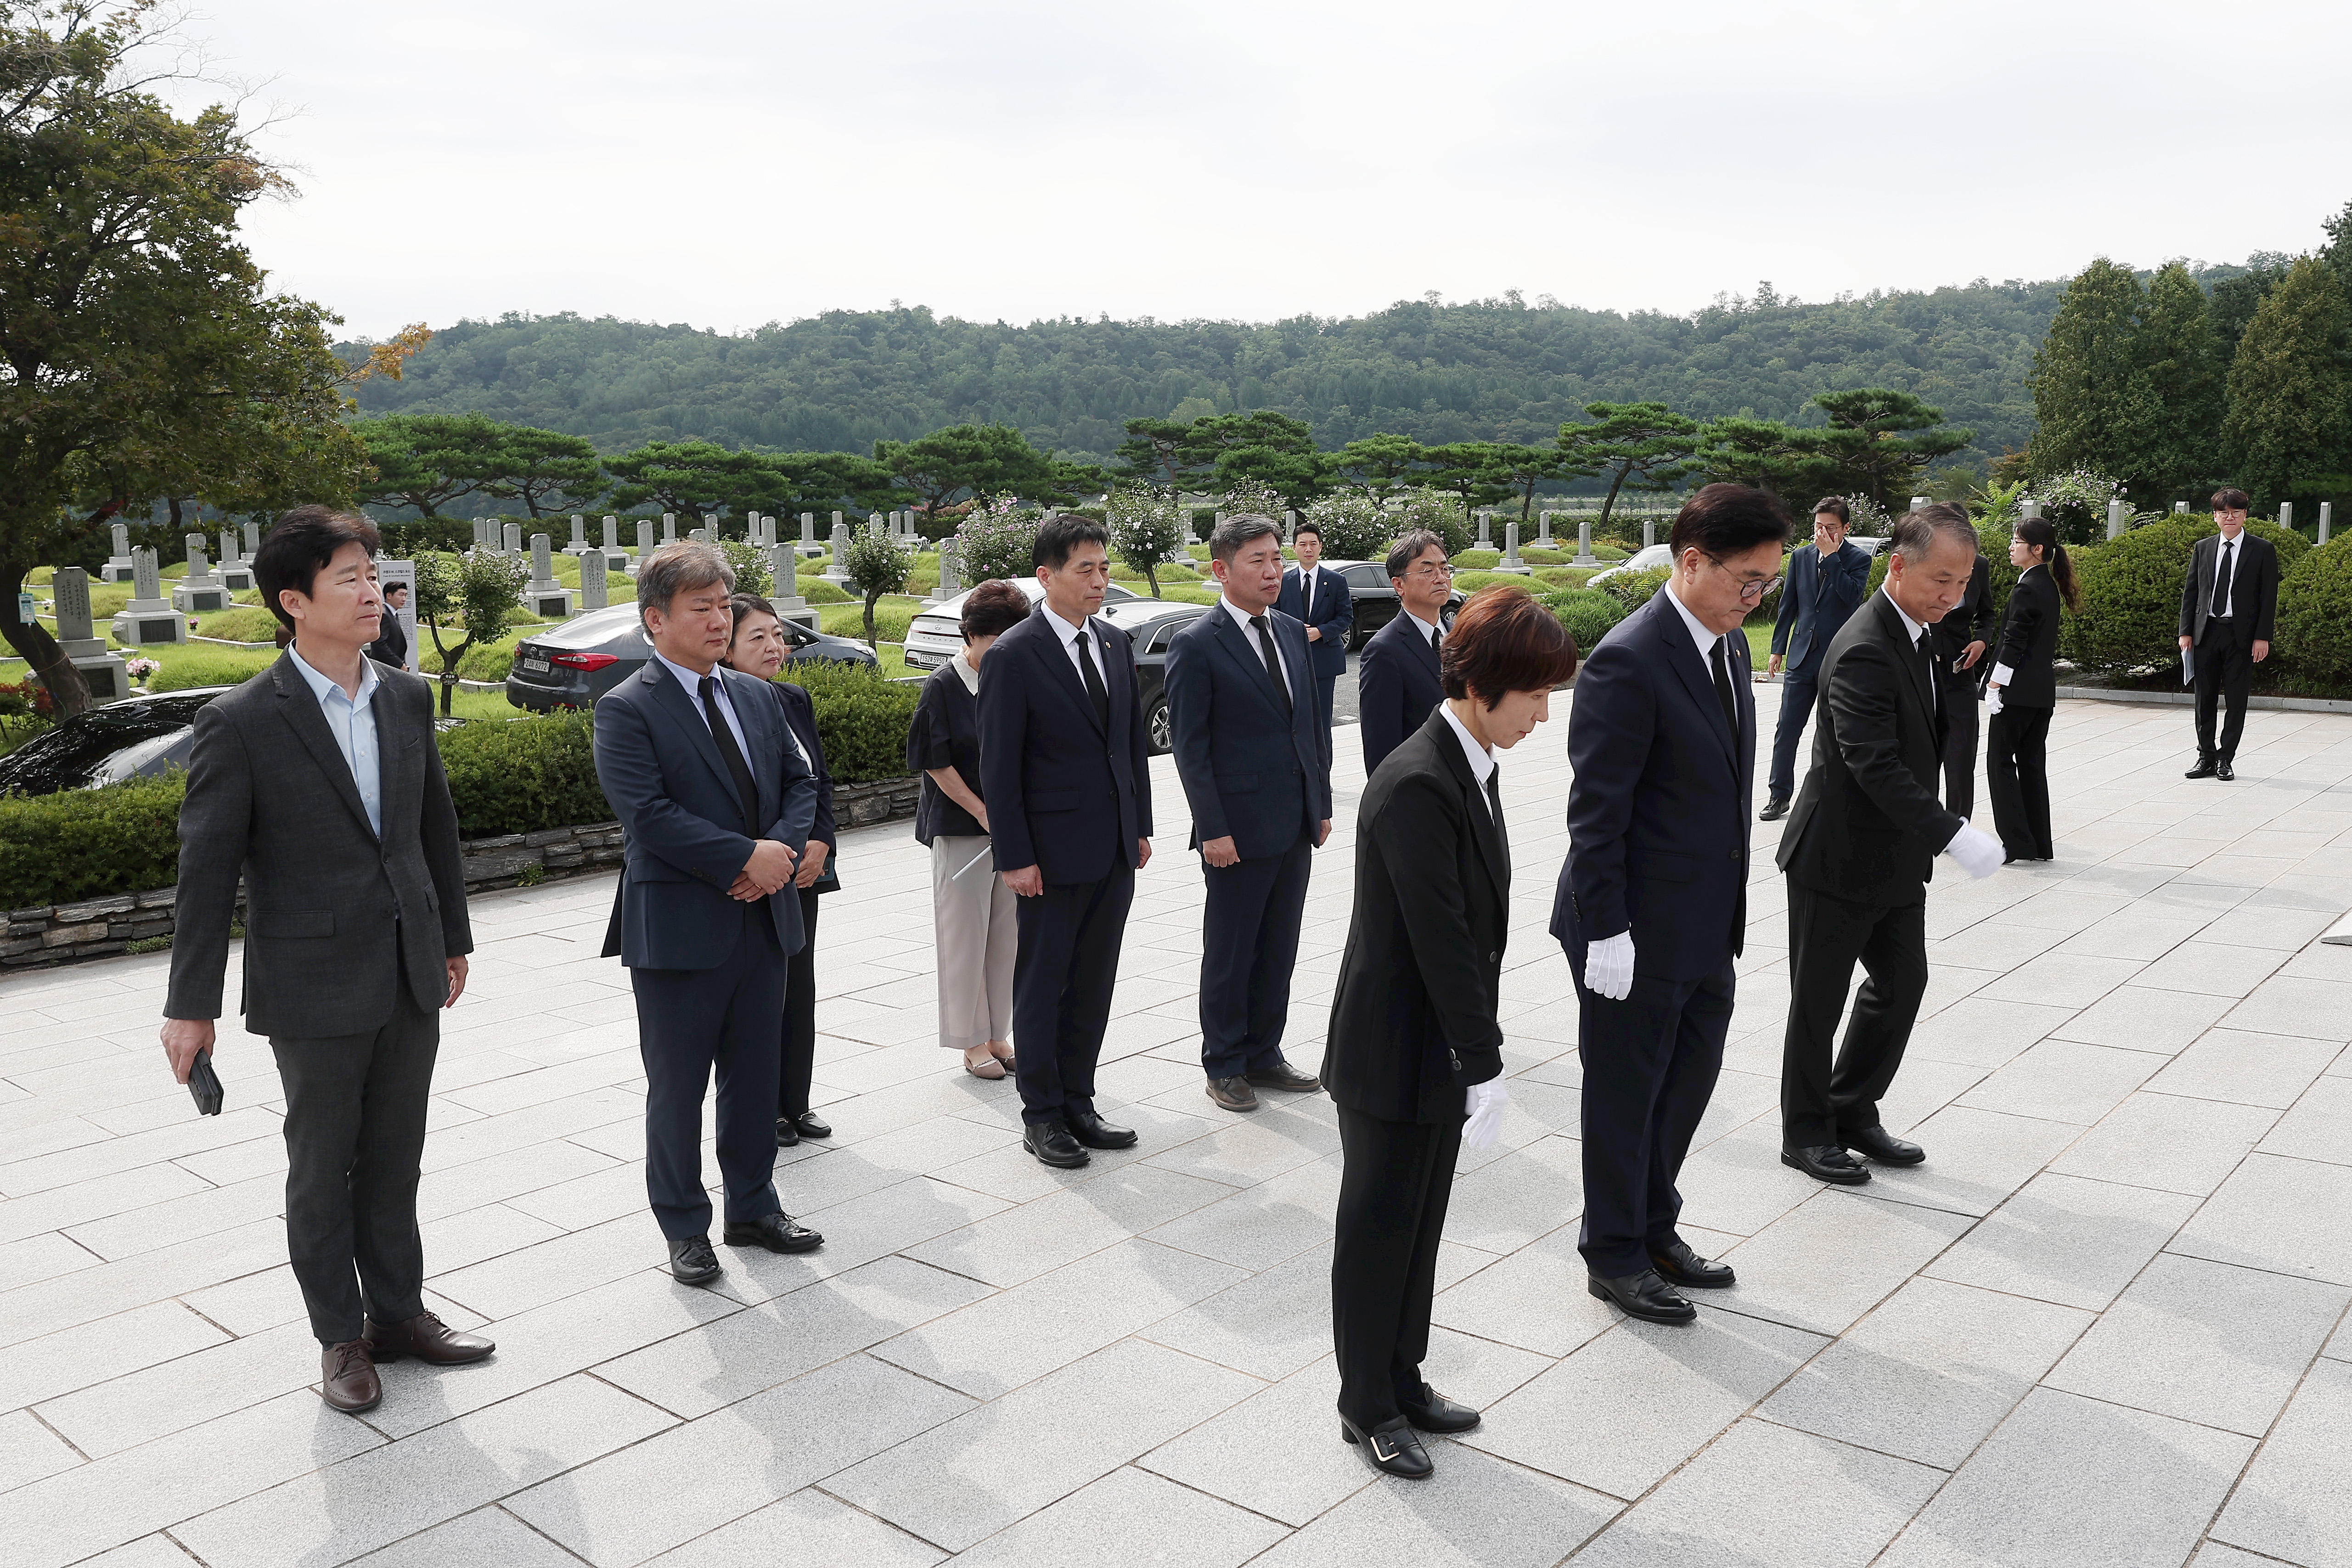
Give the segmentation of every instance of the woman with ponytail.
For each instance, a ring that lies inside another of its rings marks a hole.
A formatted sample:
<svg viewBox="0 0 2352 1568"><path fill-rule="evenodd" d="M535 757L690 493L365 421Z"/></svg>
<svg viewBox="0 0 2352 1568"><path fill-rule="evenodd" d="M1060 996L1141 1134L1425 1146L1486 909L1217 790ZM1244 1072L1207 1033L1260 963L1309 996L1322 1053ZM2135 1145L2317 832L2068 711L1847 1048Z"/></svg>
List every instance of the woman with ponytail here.
<svg viewBox="0 0 2352 1568"><path fill-rule="evenodd" d="M1988 683L1988 785L1996 827L2011 862L2054 859L2046 767L2046 740L2055 704L2054 660L2062 601L2068 610L2079 608L2080 595L2067 555L2050 521L2034 517L2015 525L2010 557L2021 574L2011 595L1997 657Z"/></svg>

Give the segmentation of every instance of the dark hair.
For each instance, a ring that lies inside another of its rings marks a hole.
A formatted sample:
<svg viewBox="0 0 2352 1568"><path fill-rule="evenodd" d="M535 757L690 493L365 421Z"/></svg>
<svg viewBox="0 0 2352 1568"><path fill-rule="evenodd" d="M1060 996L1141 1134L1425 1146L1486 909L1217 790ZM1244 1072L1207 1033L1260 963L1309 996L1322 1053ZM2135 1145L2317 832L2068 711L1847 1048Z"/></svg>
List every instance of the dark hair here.
<svg viewBox="0 0 2352 1568"><path fill-rule="evenodd" d="M1301 521L1293 531L1293 539L1294 545L1297 537L1311 533L1318 539L1318 545L1322 543L1324 537L1318 526L1311 521Z"/></svg>
<svg viewBox="0 0 2352 1568"><path fill-rule="evenodd" d="M964 641L1000 635L1028 617L1032 607L1025 594L1013 582L1001 579L982 581L966 596L961 614L960 629Z"/></svg>
<svg viewBox="0 0 2352 1568"><path fill-rule="evenodd" d="M698 540L683 539L656 548L641 564L637 577L637 603L642 622L646 609L659 610L666 614L677 593L720 583L731 595L736 579L731 566L716 546Z"/></svg>
<svg viewBox="0 0 2352 1568"><path fill-rule="evenodd" d="M1385 574L1392 580L1401 580L1423 553L1433 546L1443 555L1446 554L1444 538L1433 530L1416 528L1397 539L1385 559Z"/></svg>
<svg viewBox="0 0 2352 1568"><path fill-rule="evenodd" d="M1489 712L1497 706L1505 695L1513 691L1548 691L1568 680L1577 669L1578 651L1573 639L1554 613L1524 590L1496 584L1473 594L1458 612L1440 648L1442 686L1448 697L1464 698L1475 688Z"/></svg>
<svg viewBox="0 0 2352 1568"><path fill-rule="evenodd" d="M383 585L382 592L388 599L390 595L395 592L407 592L412 585L406 579L396 579Z"/></svg>
<svg viewBox="0 0 2352 1568"><path fill-rule="evenodd" d="M337 512L320 504L305 504L284 512L264 538L250 564L264 603L290 635L297 624L282 605L280 594L289 589L310 596L317 575L346 544L361 543L372 559L383 547L377 528L363 516Z"/></svg>
<svg viewBox="0 0 2352 1568"><path fill-rule="evenodd" d="M1695 548L1712 559L1742 553L1768 542L1785 547L1791 533L1790 522L1780 501L1766 490L1720 481L1702 487L1679 509L1670 532L1669 548L1676 562L1686 549Z"/></svg>
<svg viewBox="0 0 2352 1568"><path fill-rule="evenodd" d="M1886 551L1890 557L1900 554L1907 563L1923 564L1932 551L1934 538L1939 534L1966 541L1972 558L1980 550L1980 540L1964 508L1951 503L1936 503L1909 510L1891 523Z"/></svg>
<svg viewBox="0 0 2352 1568"><path fill-rule="evenodd" d="M1270 536L1275 537L1279 544L1279 527L1271 518L1259 514L1237 513L1228 515L1213 528L1209 543L1213 560L1231 562L1239 550L1255 539Z"/></svg>
<svg viewBox="0 0 2352 1568"><path fill-rule="evenodd" d="M1108 547L1108 535L1105 525L1080 513L1066 512L1046 519L1039 528L1033 548L1033 566L1059 570L1077 546L1088 542Z"/></svg>
<svg viewBox="0 0 2352 1568"><path fill-rule="evenodd" d="M1815 502L1811 508L1811 515L1815 517L1829 515L1836 517L1842 524L1851 527L1851 508L1843 497L1832 496L1824 497Z"/></svg>
<svg viewBox="0 0 2352 1568"><path fill-rule="evenodd" d="M2014 535L2025 544L2042 548L2044 560L2068 610L2080 610L2081 596L2070 560L2053 525L2046 517L2021 518L2013 525Z"/></svg>
<svg viewBox="0 0 2352 1568"><path fill-rule="evenodd" d="M2225 487L2214 493L2210 500L2211 510L2218 511L2224 509L2251 510L2251 498L2246 491L2232 487Z"/></svg>
<svg viewBox="0 0 2352 1568"><path fill-rule="evenodd" d="M771 601L763 597L739 591L730 596L730 603L732 623L727 657L720 661L731 668L735 638L743 630L746 615L762 612L782 622Z"/></svg>

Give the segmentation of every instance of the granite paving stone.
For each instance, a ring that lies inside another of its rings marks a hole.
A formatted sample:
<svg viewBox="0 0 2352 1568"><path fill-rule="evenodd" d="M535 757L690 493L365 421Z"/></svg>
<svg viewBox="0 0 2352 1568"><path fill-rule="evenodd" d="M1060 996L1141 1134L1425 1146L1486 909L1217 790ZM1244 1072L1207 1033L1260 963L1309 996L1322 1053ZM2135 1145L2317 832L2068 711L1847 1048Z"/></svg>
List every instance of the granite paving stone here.
<svg viewBox="0 0 2352 1568"><path fill-rule="evenodd" d="M2352 1168L2327 1163L2285 1158L2257 1153L2249 1155L2173 1239L2168 1250L2240 1266L2352 1286Z"/></svg>
<svg viewBox="0 0 2352 1568"><path fill-rule="evenodd" d="M2307 1568L2342 1568L2352 1563L2352 1363L2325 1359L2314 1365L2210 1531L2216 1540Z"/></svg>
<svg viewBox="0 0 2352 1568"><path fill-rule="evenodd" d="M1232 1568L1255 1556L1289 1532L1282 1524L1130 1466L1117 1469L957 1555L956 1563L976 1568L1100 1568L1105 1563L1149 1563L1156 1568Z"/></svg>
<svg viewBox="0 0 2352 1568"><path fill-rule="evenodd" d="M2231 1103L2200 1100L2145 1089L2130 1096L2049 1164L2051 1172L2203 1197L2219 1186L2278 1118L2275 1111Z"/></svg>
<svg viewBox="0 0 2352 1568"><path fill-rule="evenodd" d="M2182 1195L2044 1173L1977 1225L1923 1271L1933 1278L2030 1297L2095 1312L2104 1309L2171 1238L2196 1207L2195 1200Z"/></svg>

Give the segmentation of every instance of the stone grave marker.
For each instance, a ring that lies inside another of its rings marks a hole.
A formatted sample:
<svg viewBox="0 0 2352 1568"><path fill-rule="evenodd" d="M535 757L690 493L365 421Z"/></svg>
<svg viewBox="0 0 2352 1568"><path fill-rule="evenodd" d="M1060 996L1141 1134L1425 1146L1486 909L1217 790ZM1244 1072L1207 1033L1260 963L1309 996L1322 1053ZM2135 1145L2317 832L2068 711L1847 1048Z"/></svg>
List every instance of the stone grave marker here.
<svg viewBox="0 0 2352 1568"><path fill-rule="evenodd" d="M101 580L112 583L132 580L133 570L127 525L117 521L110 528L113 551L101 569Z"/></svg>
<svg viewBox="0 0 2352 1568"><path fill-rule="evenodd" d="M110 629L115 642L126 644L184 643L188 640L187 617L163 596L158 559L154 549L143 548L133 549L133 596L113 619Z"/></svg>
<svg viewBox="0 0 2352 1568"><path fill-rule="evenodd" d="M525 606L535 615L544 618L567 618L573 613L573 595L553 576L550 537L544 534L533 534L530 542L532 578L526 585L523 596Z"/></svg>
<svg viewBox="0 0 2352 1568"><path fill-rule="evenodd" d="M583 611L603 610L609 606L606 558L602 550L591 547L579 554L582 571L580 606Z"/></svg>

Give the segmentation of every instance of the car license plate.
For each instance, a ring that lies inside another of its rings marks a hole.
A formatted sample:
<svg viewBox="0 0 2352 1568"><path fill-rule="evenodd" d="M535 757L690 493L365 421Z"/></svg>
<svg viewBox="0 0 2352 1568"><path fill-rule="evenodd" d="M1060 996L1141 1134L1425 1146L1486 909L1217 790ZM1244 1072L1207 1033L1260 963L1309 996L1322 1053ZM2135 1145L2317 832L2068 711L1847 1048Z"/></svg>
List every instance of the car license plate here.
<svg viewBox="0 0 2352 1568"><path fill-rule="evenodd" d="M547 660L535 658L523 658L516 661L520 667L528 672L535 674L545 674L550 672L551 666Z"/></svg>

